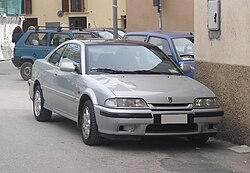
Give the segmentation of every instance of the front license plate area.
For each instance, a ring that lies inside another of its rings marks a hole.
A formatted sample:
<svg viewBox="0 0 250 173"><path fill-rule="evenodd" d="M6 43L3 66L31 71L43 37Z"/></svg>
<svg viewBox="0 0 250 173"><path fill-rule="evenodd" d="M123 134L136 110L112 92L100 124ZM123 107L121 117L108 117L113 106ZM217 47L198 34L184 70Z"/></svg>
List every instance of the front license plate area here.
<svg viewBox="0 0 250 173"><path fill-rule="evenodd" d="M188 115L186 114L162 114L161 117L161 124L187 124L188 122Z"/></svg>

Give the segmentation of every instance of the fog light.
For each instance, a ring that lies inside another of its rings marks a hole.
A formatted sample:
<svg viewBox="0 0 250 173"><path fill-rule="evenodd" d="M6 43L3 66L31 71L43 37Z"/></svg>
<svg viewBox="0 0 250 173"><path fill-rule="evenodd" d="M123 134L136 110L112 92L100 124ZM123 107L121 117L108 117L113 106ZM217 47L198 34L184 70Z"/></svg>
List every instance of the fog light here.
<svg viewBox="0 0 250 173"><path fill-rule="evenodd" d="M208 127L208 129L213 129L213 124L209 124Z"/></svg>
<svg viewBox="0 0 250 173"><path fill-rule="evenodd" d="M209 129L217 130L218 128L218 124L209 124L208 126L208 130Z"/></svg>
<svg viewBox="0 0 250 173"><path fill-rule="evenodd" d="M213 124L213 128L214 130L218 130L218 124Z"/></svg>
<svg viewBox="0 0 250 173"><path fill-rule="evenodd" d="M131 125L124 125L126 126L121 126L119 127L119 131L133 132L134 132L135 128L135 126Z"/></svg>

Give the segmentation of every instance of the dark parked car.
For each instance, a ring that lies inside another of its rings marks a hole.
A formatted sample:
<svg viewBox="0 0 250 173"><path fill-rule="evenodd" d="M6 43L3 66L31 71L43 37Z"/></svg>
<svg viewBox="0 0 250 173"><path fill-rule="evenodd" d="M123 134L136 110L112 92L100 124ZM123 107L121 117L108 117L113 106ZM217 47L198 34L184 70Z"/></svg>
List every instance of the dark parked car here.
<svg viewBox="0 0 250 173"><path fill-rule="evenodd" d="M194 37L193 33L187 32L128 32L130 33L126 33L124 37L125 39L142 41L146 42L151 43L159 47L163 52L174 60L177 65L183 69L190 69L184 71L190 71L184 74L194 79Z"/></svg>
<svg viewBox="0 0 250 173"><path fill-rule="evenodd" d="M38 29L34 30L30 30L26 31L16 44L14 50L14 55L12 59L13 64L17 67L20 68L20 72L21 76L24 80L28 80L31 76L32 65L36 59L42 59L56 47L63 42L70 39L73 39L74 37L71 31L66 31L59 29L51 30L41 29Z"/></svg>
<svg viewBox="0 0 250 173"><path fill-rule="evenodd" d="M75 39L82 40L86 39L99 38L108 39L112 39L114 38L113 29L111 28L90 28L92 29L75 30L72 31L73 35L74 35ZM118 38L122 39L125 34L125 31L119 28L118 31Z"/></svg>
<svg viewBox="0 0 250 173"><path fill-rule="evenodd" d="M112 39L113 38L113 34L111 32L104 30L100 29L96 30L90 29L85 29L83 30L73 30L72 32L74 36L75 39L80 40L84 40L88 39L97 38Z"/></svg>

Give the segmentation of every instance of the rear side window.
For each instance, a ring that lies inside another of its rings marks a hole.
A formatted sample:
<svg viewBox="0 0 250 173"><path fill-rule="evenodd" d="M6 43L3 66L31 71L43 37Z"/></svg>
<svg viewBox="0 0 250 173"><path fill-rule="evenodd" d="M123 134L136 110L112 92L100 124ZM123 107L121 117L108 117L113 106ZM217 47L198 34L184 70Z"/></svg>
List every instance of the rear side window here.
<svg viewBox="0 0 250 173"><path fill-rule="evenodd" d="M71 39L69 35L68 34L58 33L54 33L56 34L51 34L50 46L54 46L55 47L59 45L65 41L69 40Z"/></svg>
<svg viewBox="0 0 250 173"><path fill-rule="evenodd" d="M39 33L35 32L30 34L25 42L26 45L42 46L46 46L48 41L47 42L48 38L48 34L46 33Z"/></svg>
<svg viewBox="0 0 250 173"><path fill-rule="evenodd" d="M146 39L146 36L144 35L127 35L125 38L129 40L142 41L143 43Z"/></svg>

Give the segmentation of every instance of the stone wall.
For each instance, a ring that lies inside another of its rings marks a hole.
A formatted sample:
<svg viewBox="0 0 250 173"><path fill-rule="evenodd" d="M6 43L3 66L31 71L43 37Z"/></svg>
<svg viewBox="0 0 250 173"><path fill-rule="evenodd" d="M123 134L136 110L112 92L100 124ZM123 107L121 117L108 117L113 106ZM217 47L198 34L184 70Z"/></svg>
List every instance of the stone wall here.
<svg viewBox="0 0 250 173"><path fill-rule="evenodd" d="M237 143L250 145L250 89L250 66L229 65L223 64L204 62L200 61L196 61L195 66L195 78L199 81L207 86L215 92L219 99L222 106L224 110L224 115L223 120L220 127L220 131L218 137Z"/></svg>

